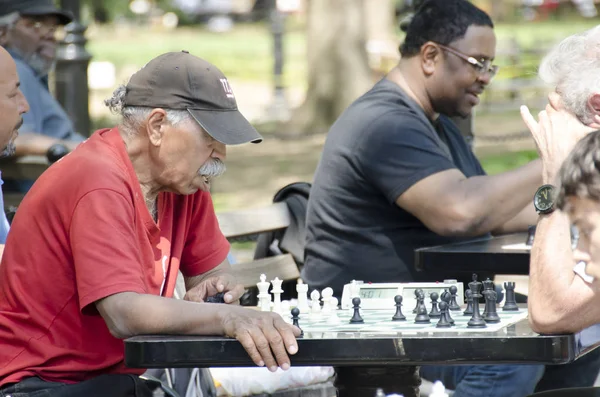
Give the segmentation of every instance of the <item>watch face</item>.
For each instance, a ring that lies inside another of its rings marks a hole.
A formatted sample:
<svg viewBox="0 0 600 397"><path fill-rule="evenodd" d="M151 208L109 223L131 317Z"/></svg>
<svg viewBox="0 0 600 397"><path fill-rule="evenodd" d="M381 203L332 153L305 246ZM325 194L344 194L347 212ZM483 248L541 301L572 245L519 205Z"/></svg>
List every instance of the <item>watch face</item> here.
<svg viewBox="0 0 600 397"><path fill-rule="evenodd" d="M537 192L534 199L534 205L537 210L541 212L547 211L552 209L554 204L554 190L553 186L549 185L545 185L540 187Z"/></svg>

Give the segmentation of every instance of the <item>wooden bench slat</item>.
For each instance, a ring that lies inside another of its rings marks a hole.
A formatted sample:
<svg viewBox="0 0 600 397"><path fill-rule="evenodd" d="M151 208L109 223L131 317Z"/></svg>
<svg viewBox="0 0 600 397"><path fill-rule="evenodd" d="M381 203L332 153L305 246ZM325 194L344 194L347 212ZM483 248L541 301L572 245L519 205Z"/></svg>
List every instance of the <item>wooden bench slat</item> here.
<svg viewBox="0 0 600 397"><path fill-rule="evenodd" d="M217 216L221 230L226 238L232 238L283 229L289 226L290 222L290 218L289 211L285 203L276 203L267 207L249 210L242 210L218 213Z"/></svg>
<svg viewBox="0 0 600 397"><path fill-rule="evenodd" d="M298 268L291 254L284 254L276 256L260 259L254 261L241 263L232 264L232 271L238 282L246 288L255 286L259 279L260 274L265 274L269 282L276 277L284 281L289 280L298 279L300 275Z"/></svg>

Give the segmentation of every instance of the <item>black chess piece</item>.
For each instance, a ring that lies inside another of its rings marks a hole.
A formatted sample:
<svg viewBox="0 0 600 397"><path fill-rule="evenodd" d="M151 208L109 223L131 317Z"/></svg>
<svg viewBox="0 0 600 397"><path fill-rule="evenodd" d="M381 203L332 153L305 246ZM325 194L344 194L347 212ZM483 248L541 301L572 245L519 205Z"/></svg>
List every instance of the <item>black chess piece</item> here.
<svg viewBox="0 0 600 397"><path fill-rule="evenodd" d="M394 299L396 306L396 312L392 318L392 321L406 321L406 317L403 314L401 309L402 305L403 297L400 295L395 295Z"/></svg>
<svg viewBox="0 0 600 397"><path fill-rule="evenodd" d="M415 307L412 312L413 312L413 314L417 313L417 311L419 307L419 299L418 301L419 294L423 292L422 289L418 288L420 289L415 289L414 293L415 297L416 303Z"/></svg>
<svg viewBox="0 0 600 397"><path fill-rule="evenodd" d="M361 300L359 297L356 297L352 299L352 303L354 312L352 317L349 322L352 324L355 324L364 323L364 321L359 312Z"/></svg>
<svg viewBox="0 0 600 397"><path fill-rule="evenodd" d="M536 225L529 225L528 228L528 232L526 241L526 245L528 246L532 246L534 240L536 229Z"/></svg>
<svg viewBox="0 0 600 397"><path fill-rule="evenodd" d="M224 292L220 292L210 297L207 297L206 302L209 303L225 303L224 298L225 293Z"/></svg>
<svg viewBox="0 0 600 397"><path fill-rule="evenodd" d="M445 290L441 295L441 300L447 304L447 305L449 309L450 305L450 302L452 298L451 293L447 290ZM446 319L446 321L450 323L452 325L456 324L455 323L450 313L450 310L448 309L446 315L445 313Z"/></svg>
<svg viewBox="0 0 600 397"><path fill-rule="evenodd" d="M473 281L469 283L469 287L472 293L473 307L473 314L467 325L468 328L482 328L486 327L486 323L481 316L479 309L479 300L482 296L480 292L482 286L481 282L477 281L477 275L473 273Z"/></svg>
<svg viewBox="0 0 600 397"><path fill-rule="evenodd" d="M428 315L432 318L436 318L440 317L440 311L438 308L438 300L439 296L438 293L434 292L430 294L430 295L432 307L431 306L431 310Z"/></svg>
<svg viewBox="0 0 600 397"><path fill-rule="evenodd" d="M515 282L504 282L504 288L506 292L505 295L505 303L502 309L504 311L518 311L519 309L516 302L515 291Z"/></svg>
<svg viewBox="0 0 600 397"><path fill-rule="evenodd" d="M301 331L300 337L303 337L303 332L301 328L299 326L299 318L300 310L296 307L295 307L291 309L292 321L294 326L298 327Z"/></svg>
<svg viewBox="0 0 600 397"><path fill-rule="evenodd" d="M448 310L448 305L445 301L441 301L439 304L440 308L440 312L441 312L439 321L436 325L436 328L449 328L451 327L451 323L449 322L447 318Z"/></svg>
<svg viewBox="0 0 600 397"><path fill-rule="evenodd" d="M464 310L463 315L472 315L473 313L473 308L472 291L469 289L468 288L465 292L465 297L467 304L465 311Z"/></svg>
<svg viewBox="0 0 600 397"><path fill-rule="evenodd" d="M488 308L487 301L488 296L487 292L494 289L495 288L493 283L490 278L488 278L482 283L483 285L483 290L481 294L482 294L485 299L484 310L481 316L485 319L487 312L487 306Z"/></svg>
<svg viewBox="0 0 600 397"><path fill-rule="evenodd" d="M483 318L486 323L499 323L501 320L497 313L496 306L497 294L495 289L490 288L486 288L483 293L486 297L485 306L485 314Z"/></svg>
<svg viewBox="0 0 600 397"><path fill-rule="evenodd" d="M420 324L430 323L430 318L427 312L427 309L424 302L424 295L422 290L417 299L418 299L418 305L417 314L415 318L415 323Z"/></svg>
<svg viewBox="0 0 600 397"><path fill-rule="evenodd" d="M448 309L452 311L460 311L460 307L457 302L457 294L458 288L454 285L453 285L449 287L449 291L451 296Z"/></svg>

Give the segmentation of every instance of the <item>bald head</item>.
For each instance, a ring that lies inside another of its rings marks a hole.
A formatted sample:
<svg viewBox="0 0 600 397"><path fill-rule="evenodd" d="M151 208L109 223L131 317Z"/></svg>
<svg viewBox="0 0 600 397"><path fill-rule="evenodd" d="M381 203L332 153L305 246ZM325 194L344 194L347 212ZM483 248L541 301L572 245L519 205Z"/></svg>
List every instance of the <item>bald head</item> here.
<svg viewBox="0 0 600 397"><path fill-rule="evenodd" d="M2 47L0 47L0 149L3 155L9 155L14 153L14 140L18 133L18 129L22 124L22 115L29 110L29 106L19 87L20 84L15 62L7 51Z"/></svg>

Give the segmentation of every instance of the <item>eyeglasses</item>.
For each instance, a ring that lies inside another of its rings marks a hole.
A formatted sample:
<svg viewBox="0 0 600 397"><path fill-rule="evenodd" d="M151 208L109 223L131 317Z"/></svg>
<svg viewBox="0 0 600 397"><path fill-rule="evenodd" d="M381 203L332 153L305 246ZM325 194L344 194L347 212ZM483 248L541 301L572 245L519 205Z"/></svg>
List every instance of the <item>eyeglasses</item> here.
<svg viewBox="0 0 600 397"><path fill-rule="evenodd" d="M53 36L57 33L58 27L55 23L51 21L37 20L29 18L22 18L23 23L25 27L34 31L40 36L45 36L49 34Z"/></svg>
<svg viewBox="0 0 600 397"><path fill-rule="evenodd" d="M435 43L436 44L443 49L451 53L465 61L471 65L476 71L480 75L487 73L491 79L496 75L499 69L499 66L493 65L491 60L485 59L478 60L471 56L465 54L459 51L441 44Z"/></svg>

